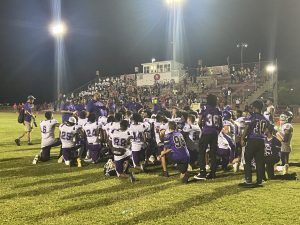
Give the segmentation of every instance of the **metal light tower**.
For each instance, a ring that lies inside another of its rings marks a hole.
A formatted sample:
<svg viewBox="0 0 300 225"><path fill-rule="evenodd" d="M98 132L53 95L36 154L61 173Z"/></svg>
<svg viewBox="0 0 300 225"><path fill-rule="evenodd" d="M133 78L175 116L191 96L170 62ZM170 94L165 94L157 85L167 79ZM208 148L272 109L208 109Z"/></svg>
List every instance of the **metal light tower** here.
<svg viewBox="0 0 300 225"><path fill-rule="evenodd" d="M172 23L172 31L171 29L172 39L171 43L172 45L172 60L175 61L177 60L177 51L179 43L178 43L179 41L177 37L179 30L178 16L178 11L185 1L186 0L166 0L166 3L170 10L172 16L170 17L172 18L170 22Z"/></svg>
<svg viewBox="0 0 300 225"><path fill-rule="evenodd" d="M248 44L246 43L242 43L244 42L237 44L237 48L240 48L241 50L241 68L243 68L243 56L244 48L247 48L248 46Z"/></svg>

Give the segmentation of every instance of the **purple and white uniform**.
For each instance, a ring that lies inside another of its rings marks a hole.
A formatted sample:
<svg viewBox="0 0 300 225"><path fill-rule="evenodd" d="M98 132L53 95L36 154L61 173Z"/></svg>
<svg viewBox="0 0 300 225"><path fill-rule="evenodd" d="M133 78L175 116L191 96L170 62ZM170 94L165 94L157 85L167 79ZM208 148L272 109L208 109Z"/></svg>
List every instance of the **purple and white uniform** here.
<svg viewBox="0 0 300 225"><path fill-rule="evenodd" d="M135 167L139 165L140 161L140 157L141 151L145 143L144 136L147 129L147 127L143 124L132 124L128 130L133 138L131 143L132 157L133 160L132 160Z"/></svg>
<svg viewBox="0 0 300 225"><path fill-rule="evenodd" d="M97 162L99 160L100 156L100 148L101 148L100 144L99 133L101 126L97 122L91 123L89 122L85 124L82 127L86 135L87 141L87 147L90 153L91 159L95 162Z"/></svg>
<svg viewBox="0 0 300 225"><path fill-rule="evenodd" d="M124 154L122 155L114 155L114 159L116 167L117 174L118 176L124 172L123 169L123 167L124 161L128 159L131 155L130 147L128 143L128 140L132 138L132 137L129 131L128 130L124 131L118 130L114 130L111 132L110 139L112 142L112 146L115 148L121 148L126 150Z"/></svg>
<svg viewBox="0 0 300 225"><path fill-rule="evenodd" d="M77 149L79 147L77 146L76 145L76 138L75 140L76 134L77 134L80 127L76 125L72 126L67 126L66 124L62 124L59 126L60 134L60 138L62 145L62 154L65 161L70 161L72 158L73 151Z"/></svg>
<svg viewBox="0 0 300 225"><path fill-rule="evenodd" d="M164 148L167 149L171 149L172 155L172 160L177 163L179 163L188 164L190 159L189 151L188 150L186 146L186 143L183 136L180 132L171 132L166 135L164 139Z"/></svg>
<svg viewBox="0 0 300 225"><path fill-rule="evenodd" d="M245 119L245 122L248 126L248 133L247 135L248 139L254 139L265 140L265 134L264 134L268 124L269 124L269 122L262 114L258 113L253 113L251 116Z"/></svg>
<svg viewBox="0 0 300 225"><path fill-rule="evenodd" d="M207 105L201 110L200 115L201 117L202 115L202 134L218 134L222 127L222 114L220 110L218 108Z"/></svg>

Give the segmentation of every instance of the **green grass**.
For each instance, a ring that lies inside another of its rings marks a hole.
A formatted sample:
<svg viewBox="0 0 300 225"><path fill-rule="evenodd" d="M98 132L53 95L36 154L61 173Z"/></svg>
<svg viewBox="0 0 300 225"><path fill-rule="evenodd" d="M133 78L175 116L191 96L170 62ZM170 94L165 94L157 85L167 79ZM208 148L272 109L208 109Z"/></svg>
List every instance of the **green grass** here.
<svg viewBox="0 0 300 225"><path fill-rule="evenodd" d="M40 134L38 129L33 130L33 146L28 146L24 140L21 147L15 146L14 141L24 127L16 122L17 115L12 113L0 113L0 218L1 224L152 224L288 224L300 224L299 216L300 198L300 184L296 181L271 181L266 183L264 188L250 189L242 189L236 185L242 181L242 174L236 175L230 173L218 174L224 176L213 181L201 182L193 182L187 185L180 184L177 179L177 175L169 178L161 178L157 176L157 170L146 174L137 174L138 181L134 184L130 184L127 180L120 180L116 178L104 178L102 165L91 165L81 168L69 168L56 162L57 148L52 152L53 160L35 165L31 164L33 157L39 150L39 138ZM300 162L300 154L299 150L300 144L300 125L296 125L296 132L294 136L294 150L291 156L293 162ZM300 167L290 167L291 171L300 173ZM40 116L37 121L41 120Z"/></svg>

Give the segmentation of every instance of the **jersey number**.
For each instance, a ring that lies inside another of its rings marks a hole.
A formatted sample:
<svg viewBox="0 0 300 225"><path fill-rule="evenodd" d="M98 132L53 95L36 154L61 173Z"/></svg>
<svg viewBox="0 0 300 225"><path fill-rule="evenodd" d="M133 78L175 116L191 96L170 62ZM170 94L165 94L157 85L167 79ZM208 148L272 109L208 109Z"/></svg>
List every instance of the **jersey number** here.
<svg viewBox="0 0 300 225"><path fill-rule="evenodd" d="M173 140L175 144L176 149L177 148L181 148L186 146L186 143L183 137L184 136L175 136L174 135Z"/></svg>
<svg viewBox="0 0 300 225"><path fill-rule="evenodd" d="M72 138L72 133L62 132L61 135L61 139L66 140L71 140Z"/></svg>
<svg viewBox="0 0 300 225"><path fill-rule="evenodd" d="M114 138L113 141L114 141L114 145L121 146L122 147L126 147L127 145L127 140L123 138L119 139L121 138Z"/></svg>
<svg viewBox="0 0 300 225"><path fill-rule="evenodd" d="M207 118L206 121L206 125L210 127L215 126L217 126L215 127L219 126L219 117L218 115L214 115L208 114L206 118Z"/></svg>

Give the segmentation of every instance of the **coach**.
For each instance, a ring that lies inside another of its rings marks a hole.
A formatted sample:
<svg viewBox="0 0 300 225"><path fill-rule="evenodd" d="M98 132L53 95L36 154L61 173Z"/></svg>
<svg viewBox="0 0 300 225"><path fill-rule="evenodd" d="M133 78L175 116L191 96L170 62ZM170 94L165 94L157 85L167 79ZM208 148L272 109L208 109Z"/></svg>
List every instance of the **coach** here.
<svg viewBox="0 0 300 225"><path fill-rule="evenodd" d="M16 143L19 147L20 145L20 140L26 135L27 135L28 143L28 145L32 145L31 139L32 123L35 118L35 116L33 113L34 104L33 106L34 101L36 98L31 95L27 97L27 101L24 105L24 131L22 135L15 140Z"/></svg>
<svg viewBox="0 0 300 225"><path fill-rule="evenodd" d="M96 116L97 121L99 117L102 116L102 112L105 107L103 103L101 102L100 101L100 95L99 93L95 93L92 100L90 100L87 104L87 108L86 106L87 111L87 115L88 117L90 113L94 113Z"/></svg>

